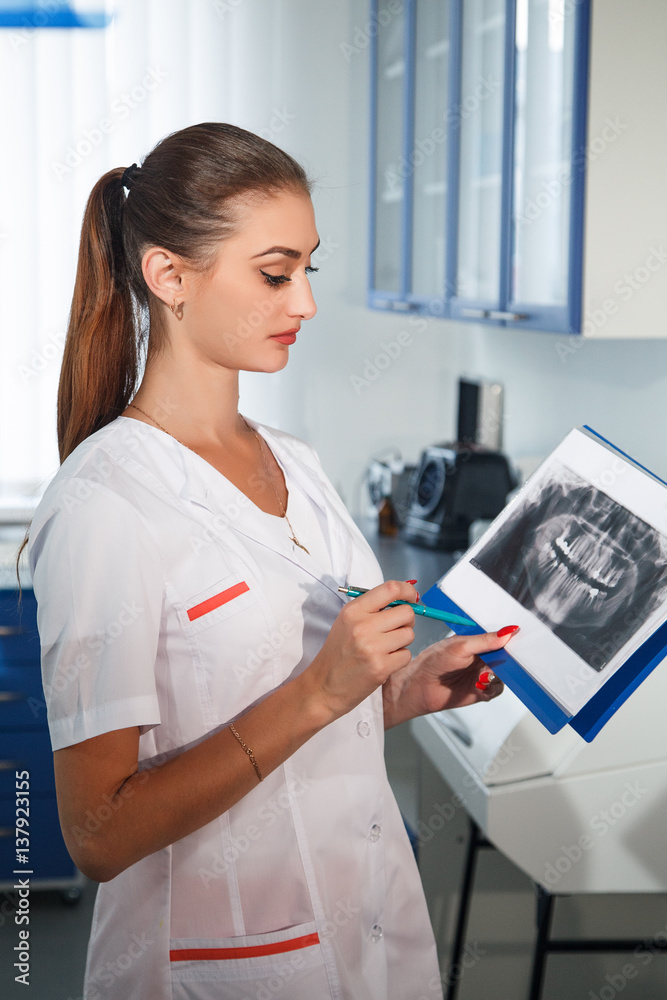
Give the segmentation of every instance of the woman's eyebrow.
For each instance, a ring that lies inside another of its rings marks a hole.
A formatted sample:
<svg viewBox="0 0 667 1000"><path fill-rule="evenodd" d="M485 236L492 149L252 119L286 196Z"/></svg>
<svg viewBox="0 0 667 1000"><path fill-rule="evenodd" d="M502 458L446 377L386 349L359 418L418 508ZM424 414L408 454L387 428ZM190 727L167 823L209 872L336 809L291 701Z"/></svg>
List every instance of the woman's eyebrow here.
<svg viewBox="0 0 667 1000"><path fill-rule="evenodd" d="M274 246L252 257L251 259L277 253L279 253L294 259L298 259L301 257L301 253L297 250L281 246ZM320 244L321 240L319 240L311 252L311 254L317 250Z"/></svg>

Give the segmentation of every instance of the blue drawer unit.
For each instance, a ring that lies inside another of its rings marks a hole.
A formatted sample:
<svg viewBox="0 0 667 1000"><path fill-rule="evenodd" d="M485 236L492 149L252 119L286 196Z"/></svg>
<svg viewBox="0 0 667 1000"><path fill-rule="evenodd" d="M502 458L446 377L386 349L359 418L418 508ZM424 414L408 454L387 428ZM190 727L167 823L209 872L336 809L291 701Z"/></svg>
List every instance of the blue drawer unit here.
<svg viewBox="0 0 667 1000"><path fill-rule="evenodd" d="M59 888L68 901L76 900L83 879L68 854L61 832L57 807L51 746L47 724L46 705L42 686L36 600L32 589L24 589L20 599L17 589L0 589L0 888L9 890L19 876L14 871L30 869L30 888ZM17 814L28 820L29 841L28 864L17 861L17 834L15 823ZM16 772L29 774L29 789L16 791ZM29 816L17 809L17 794L28 798Z"/></svg>
<svg viewBox="0 0 667 1000"><path fill-rule="evenodd" d="M53 758L48 730L33 730L35 731L0 732L0 800L15 796L15 771L29 771L30 795L54 795L54 779Z"/></svg>
<svg viewBox="0 0 667 1000"><path fill-rule="evenodd" d="M10 731L23 730L27 727L45 727L47 723L46 708L41 680L39 664L4 665L0 662L0 733Z"/></svg>
<svg viewBox="0 0 667 1000"><path fill-rule="evenodd" d="M37 611L34 594L31 590L23 591L20 603L17 591L0 590L0 666L21 663L39 665L40 654L36 615Z"/></svg>

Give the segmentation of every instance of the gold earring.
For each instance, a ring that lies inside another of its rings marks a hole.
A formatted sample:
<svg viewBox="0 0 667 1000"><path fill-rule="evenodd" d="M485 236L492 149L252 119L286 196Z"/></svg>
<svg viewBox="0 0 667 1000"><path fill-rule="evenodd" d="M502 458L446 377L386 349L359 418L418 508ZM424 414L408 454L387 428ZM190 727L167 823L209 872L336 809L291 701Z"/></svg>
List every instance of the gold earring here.
<svg viewBox="0 0 667 1000"><path fill-rule="evenodd" d="M179 316L179 310L183 309L182 308L183 304L182 302L179 303L175 297L172 304L169 308L178 320L182 318L182 311Z"/></svg>

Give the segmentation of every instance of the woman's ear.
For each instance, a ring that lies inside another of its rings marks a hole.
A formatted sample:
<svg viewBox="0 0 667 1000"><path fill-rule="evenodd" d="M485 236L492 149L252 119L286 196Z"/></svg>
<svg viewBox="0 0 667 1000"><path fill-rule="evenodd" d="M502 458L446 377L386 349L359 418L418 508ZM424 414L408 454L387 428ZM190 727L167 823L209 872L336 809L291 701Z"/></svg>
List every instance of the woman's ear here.
<svg viewBox="0 0 667 1000"><path fill-rule="evenodd" d="M149 290L169 307L176 297L182 296L187 287L186 269L179 256L161 247L151 247L144 254L142 260L142 271Z"/></svg>

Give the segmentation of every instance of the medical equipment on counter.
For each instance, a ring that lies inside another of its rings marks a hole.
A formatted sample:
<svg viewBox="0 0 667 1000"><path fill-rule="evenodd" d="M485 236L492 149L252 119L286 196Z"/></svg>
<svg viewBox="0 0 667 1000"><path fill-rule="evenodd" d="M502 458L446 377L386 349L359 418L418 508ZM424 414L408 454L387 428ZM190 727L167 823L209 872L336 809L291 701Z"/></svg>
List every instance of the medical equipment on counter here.
<svg viewBox="0 0 667 1000"><path fill-rule="evenodd" d="M585 743L569 726L552 736L509 689L493 701L422 717L410 722L413 736L489 841L540 885L553 893L667 892L667 852L665 848L664 818L667 795L667 742L664 717L667 704L667 661L663 661L607 724L592 743Z"/></svg>

